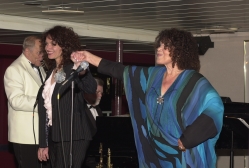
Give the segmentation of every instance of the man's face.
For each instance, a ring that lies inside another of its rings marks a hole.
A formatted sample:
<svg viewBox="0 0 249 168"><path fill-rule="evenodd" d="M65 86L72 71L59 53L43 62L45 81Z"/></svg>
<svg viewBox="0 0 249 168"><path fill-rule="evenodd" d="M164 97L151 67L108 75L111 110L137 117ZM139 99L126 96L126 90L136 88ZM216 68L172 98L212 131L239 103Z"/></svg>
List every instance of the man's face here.
<svg viewBox="0 0 249 168"><path fill-rule="evenodd" d="M41 61L43 60L43 55L41 51L41 44L40 40L36 39L38 40L35 40L35 46L33 48L29 49L29 50L31 57L32 60L30 60L34 65L39 66L41 65Z"/></svg>
<svg viewBox="0 0 249 168"><path fill-rule="evenodd" d="M88 104L94 105L95 106L99 104L103 94L103 87L99 85L97 85L97 89L95 94L84 94L84 96L85 100L89 103Z"/></svg>
<svg viewBox="0 0 249 168"><path fill-rule="evenodd" d="M97 86L96 95L96 100L95 105L98 105L100 103L103 93L103 87L99 85Z"/></svg>

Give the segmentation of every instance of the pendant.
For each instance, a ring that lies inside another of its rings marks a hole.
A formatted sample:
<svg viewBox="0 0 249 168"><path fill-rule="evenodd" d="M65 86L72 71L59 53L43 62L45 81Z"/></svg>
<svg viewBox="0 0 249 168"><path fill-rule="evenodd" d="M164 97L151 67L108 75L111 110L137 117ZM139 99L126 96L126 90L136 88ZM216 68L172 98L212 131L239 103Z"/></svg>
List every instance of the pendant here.
<svg viewBox="0 0 249 168"><path fill-rule="evenodd" d="M160 96L157 98L157 103L161 105L164 101L164 98Z"/></svg>

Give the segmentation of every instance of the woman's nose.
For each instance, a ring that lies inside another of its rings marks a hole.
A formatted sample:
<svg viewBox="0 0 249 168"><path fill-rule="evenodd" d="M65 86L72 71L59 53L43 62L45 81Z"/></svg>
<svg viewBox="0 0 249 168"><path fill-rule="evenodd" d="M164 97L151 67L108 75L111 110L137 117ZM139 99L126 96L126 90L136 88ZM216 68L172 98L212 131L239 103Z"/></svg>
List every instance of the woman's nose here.
<svg viewBox="0 0 249 168"><path fill-rule="evenodd" d="M51 47L50 43L49 45L48 43L45 47L45 49L50 49Z"/></svg>

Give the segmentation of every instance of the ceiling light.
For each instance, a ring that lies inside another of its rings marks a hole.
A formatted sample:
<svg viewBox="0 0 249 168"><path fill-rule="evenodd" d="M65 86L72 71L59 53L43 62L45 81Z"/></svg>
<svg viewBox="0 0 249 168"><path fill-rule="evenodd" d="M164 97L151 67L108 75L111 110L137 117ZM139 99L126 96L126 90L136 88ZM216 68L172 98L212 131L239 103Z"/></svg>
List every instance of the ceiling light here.
<svg viewBox="0 0 249 168"><path fill-rule="evenodd" d="M59 7L55 7L55 9L68 9L72 7L64 6L57 6Z"/></svg>
<svg viewBox="0 0 249 168"><path fill-rule="evenodd" d="M230 28L228 28L221 26L213 26L213 27L201 29L201 32L204 33L212 33L210 34L215 33L235 33L239 28L234 27Z"/></svg>
<svg viewBox="0 0 249 168"><path fill-rule="evenodd" d="M39 0L37 1L27 1L23 3L23 5L34 6L40 6L41 4L41 2L45 1L49 1L47 0Z"/></svg>
<svg viewBox="0 0 249 168"><path fill-rule="evenodd" d="M24 5L33 6L38 6L42 4L39 2L25 2Z"/></svg>
<svg viewBox="0 0 249 168"><path fill-rule="evenodd" d="M84 12L85 11L75 10L61 9L50 9L46 10L43 10L42 13L57 14L64 14L62 13L69 14L83 14Z"/></svg>

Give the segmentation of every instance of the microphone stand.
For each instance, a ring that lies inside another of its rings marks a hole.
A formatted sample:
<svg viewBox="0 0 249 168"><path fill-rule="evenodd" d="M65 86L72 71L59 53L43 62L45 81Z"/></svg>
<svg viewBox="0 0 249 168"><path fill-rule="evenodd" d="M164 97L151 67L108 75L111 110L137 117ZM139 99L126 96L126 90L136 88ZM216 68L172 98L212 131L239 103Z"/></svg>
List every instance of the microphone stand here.
<svg viewBox="0 0 249 168"><path fill-rule="evenodd" d="M232 135L231 140L231 144L230 159L230 168L234 168L234 160L233 145L233 130L231 130L231 137ZM241 118L234 117L224 116L227 118L236 119L240 121L243 125L249 129L249 125L245 120Z"/></svg>
<svg viewBox="0 0 249 168"><path fill-rule="evenodd" d="M72 136L73 124L73 113L74 105L73 107L74 103L73 99L74 97L74 80L71 79L73 79L80 71L85 70L88 68L89 64L88 62L84 61L83 61L76 70L75 72L70 75L68 79L63 82L61 86L63 86L69 81L72 80L72 82L71 88L72 90L72 100L71 117L71 126L70 130L71 128L70 141L70 146L69 163L69 167L71 168L72 166L72 140L73 134ZM62 130L61 130L61 134L62 144L63 155L65 167L66 167L65 154L64 156L63 141ZM59 90L58 93L57 97L58 101L58 110L59 108L59 99L60 95L59 94ZM60 129L61 129L61 122L60 115L60 111L59 113ZM60 91L60 88L59 89Z"/></svg>
<svg viewBox="0 0 249 168"><path fill-rule="evenodd" d="M72 104L71 113L71 117L70 132L71 130L70 137L70 146L69 161L69 167L71 168L72 166L72 137L73 121L73 108L74 110L73 106L74 104L73 102L74 98L73 100L74 94L74 80L72 80L71 89L72 89ZM63 141L63 137L62 132L63 134L61 127L62 129L61 122L60 112L59 105L60 91L61 87L60 86L57 97L58 101L58 110L60 129L61 134L62 146L63 159L65 167L66 168L67 166L65 156ZM61 86L65 85L69 80L68 80L64 82ZM72 79L72 77L70 78Z"/></svg>
<svg viewBox="0 0 249 168"><path fill-rule="evenodd" d="M72 167L72 141L73 133L72 135L73 127L73 116L74 102L74 82L73 80L71 85L72 95L72 100L71 104L72 102L71 111L71 124L70 129L71 133L70 138L70 156L69 154L70 158L70 168Z"/></svg>
<svg viewBox="0 0 249 168"><path fill-rule="evenodd" d="M231 143L230 156L230 168L234 168L234 158L233 145L233 130L231 130Z"/></svg>

